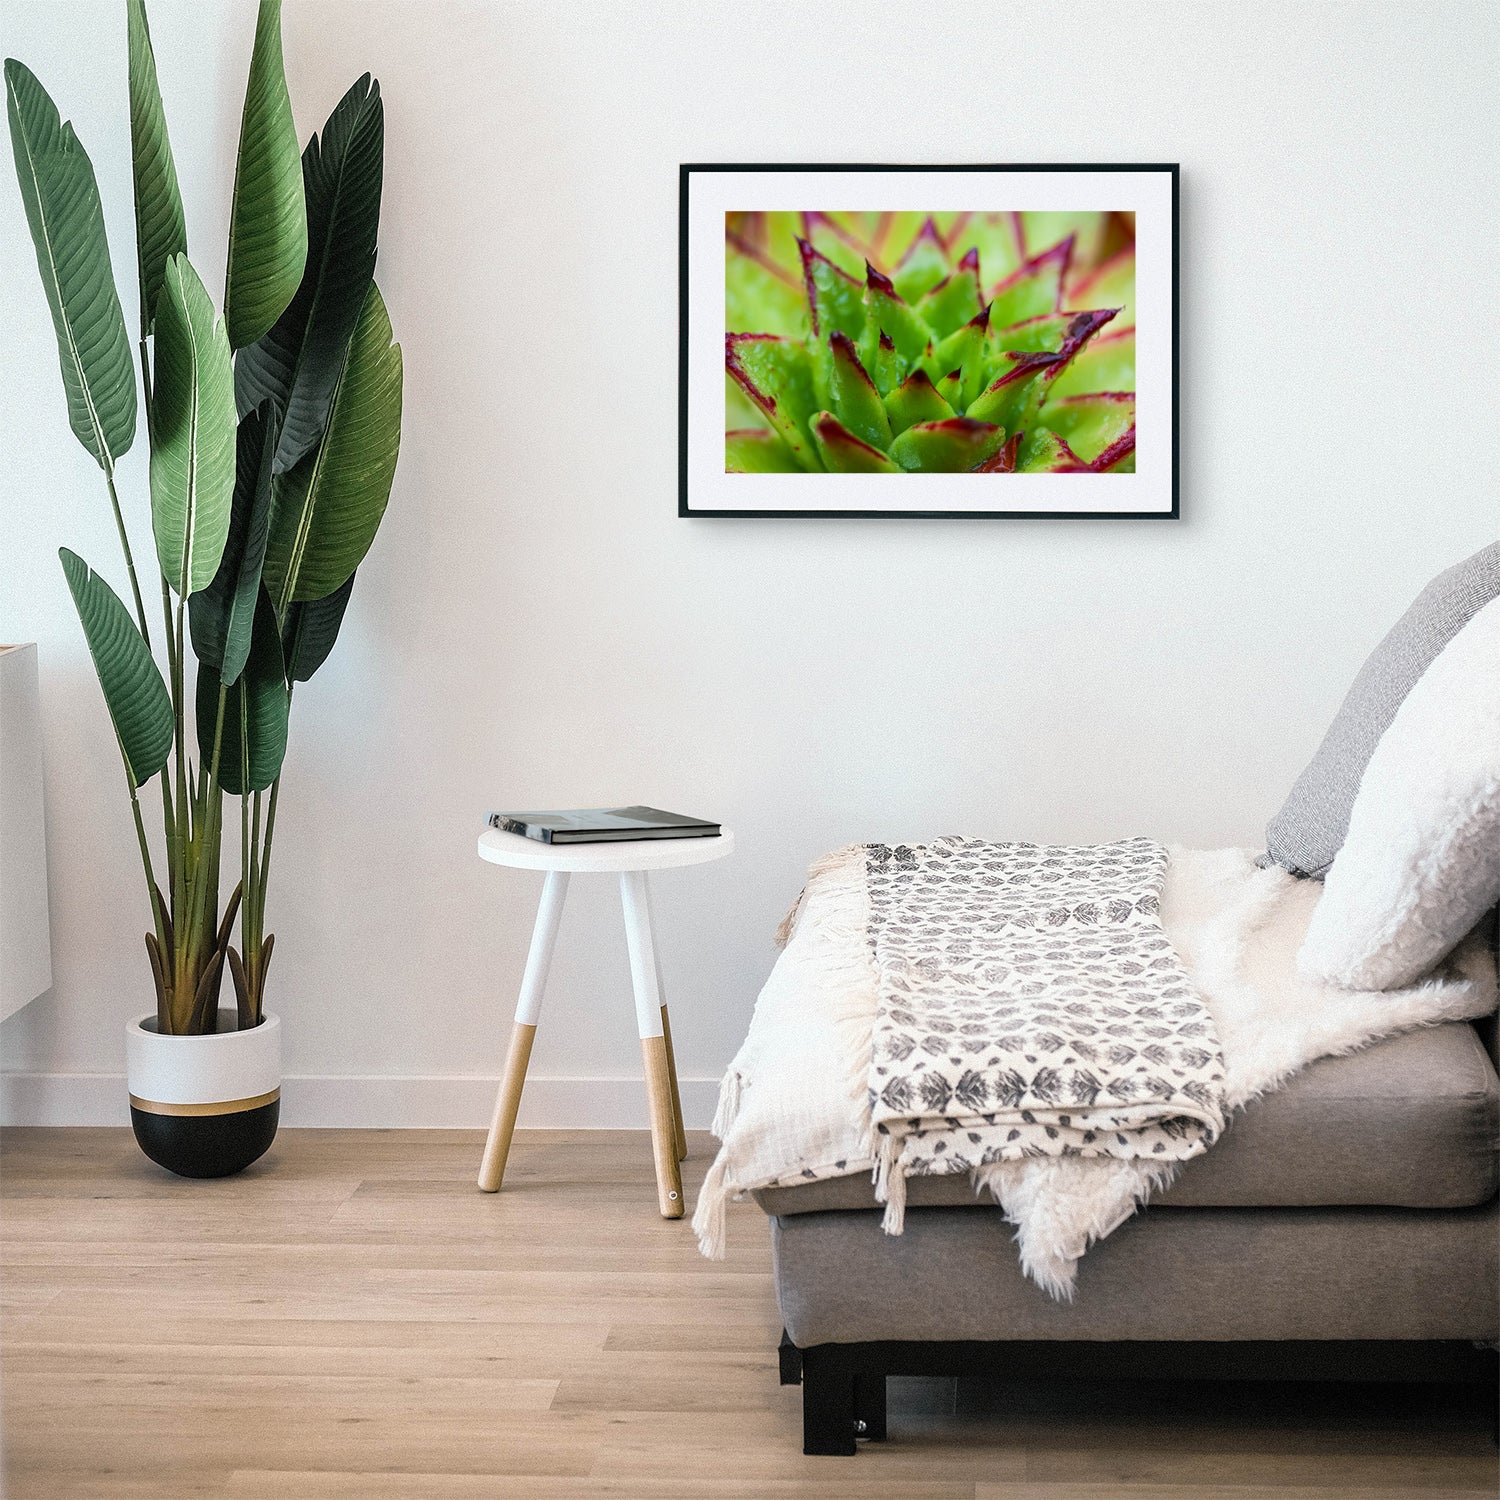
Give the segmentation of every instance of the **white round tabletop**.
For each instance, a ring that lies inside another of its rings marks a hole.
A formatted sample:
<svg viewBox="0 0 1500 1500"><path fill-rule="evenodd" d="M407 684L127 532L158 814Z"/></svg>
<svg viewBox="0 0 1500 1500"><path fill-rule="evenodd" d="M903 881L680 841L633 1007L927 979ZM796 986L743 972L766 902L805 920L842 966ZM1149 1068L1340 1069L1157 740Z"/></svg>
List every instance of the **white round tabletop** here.
<svg viewBox="0 0 1500 1500"><path fill-rule="evenodd" d="M732 831L725 829L717 836L636 840L552 845L489 827L478 838L478 855L488 862L522 869L579 873L613 873L657 870L700 864L721 858L732 852L734 841Z"/></svg>

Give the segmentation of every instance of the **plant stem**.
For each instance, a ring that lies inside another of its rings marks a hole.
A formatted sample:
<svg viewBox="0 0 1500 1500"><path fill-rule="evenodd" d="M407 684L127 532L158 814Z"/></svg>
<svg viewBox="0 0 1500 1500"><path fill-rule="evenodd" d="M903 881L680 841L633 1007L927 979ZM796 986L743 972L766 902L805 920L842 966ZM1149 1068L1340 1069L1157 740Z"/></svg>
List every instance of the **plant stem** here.
<svg viewBox="0 0 1500 1500"><path fill-rule="evenodd" d="M166 926L159 889L156 884L150 852L135 786L127 774L133 818L148 888L157 945L158 963L165 966L167 951ZM162 992L162 985L158 982L157 1018L159 1030L170 1034L171 1020L167 996ZM165 969L158 969L159 977Z"/></svg>
<svg viewBox="0 0 1500 1500"><path fill-rule="evenodd" d="M186 988L189 1015L194 1001L196 981L191 958L195 936L189 905L187 869L196 833L190 820L186 761L183 665L185 601L179 596L177 603L174 658L172 664L172 690L176 768L176 804L175 827L177 858L174 874L174 931L176 951L174 958L174 1000Z"/></svg>
<svg viewBox="0 0 1500 1500"><path fill-rule="evenodd" d="M188 920L193 935L189 950L193 960L192 967L196 974L212 960L212 942L205 946L202 940L206 935L217 936L208 907L210 893L216 894L216 864L213 856L218 844L221 823L222 793L217 780L217 773L228 689L220 683L211 765L206 771L200 766L199 784L195 796L194 858L190 891L190 909Z"/></svg>
<svg viewBox="0 0 1500 1500"><path fill-rule="evenodd" d="M248 935L251 929L254 901L254 893L250 867L252 846L250 836L250 801L248 792L241 792L241 908L240 912L241 930L241 944L247 964L249 952Z"/></svg>
<svg viewBox="0 0 1500 1500"><path fill-rule="evenodd" d="M168 853L169 867L176 867L174 858L176 821L173 809L172 783L168 766L164 765L161 772L163 807L163 824ZM175 684L176 678L174 637L172 633L170 589L165 576L160 575L164 623L169 669L169 681Z"/></svg>
<svg viewBox="0 0 1500 1500"><path fill-rule="evenodd" d="M129 790L133 816L140 852L147 881L156 934L159 946L164 953L166 947L166 928L159 892L155 881L153 864L145 831L135 786L131 783ZM127 783L131 779L127 773Z"/></svg>
<svg viewBox="0 0 1500 1500"><path fill-rule="evenodd" d="M258 904L260 911L264 910L269 873L271 852L280 782L279 773L271 787L267 810L264 839L261 851L259 880L260 884Z"/></svg>
<svg viewBox="0 0 1500 1500"><path fill-rule="evenodd" d="M126 564L138 622L144 640L149 647L150 635L133 557L113 476L113 470L111 466L105 470L106 483Z"/></svg>
<svg viewBox="0 0 1500 1500"><path fill-rule="evenodd" d="M255 1020L259 1024L263 999L263 974L258 963L262 940L272 846L281 777L279 770L271 786L266 819L264 840L259 853L258 890L256 894L256 933L257 979L254 996ZM293 688L289 682L287 689L289 715Z"/></svg>
<svg viewBox="0 0 1500 1500"><path fill-rule="evenodd" d="M260 852L261 792L256 790L251 797L250 859L249 867L250 890L257 895L250 907L247 922L242 933L245 943L245 962L247 978L251 993L252 1021L254 1017L259 955L262 937L260 904L258 895L260 888Z"/></svg>

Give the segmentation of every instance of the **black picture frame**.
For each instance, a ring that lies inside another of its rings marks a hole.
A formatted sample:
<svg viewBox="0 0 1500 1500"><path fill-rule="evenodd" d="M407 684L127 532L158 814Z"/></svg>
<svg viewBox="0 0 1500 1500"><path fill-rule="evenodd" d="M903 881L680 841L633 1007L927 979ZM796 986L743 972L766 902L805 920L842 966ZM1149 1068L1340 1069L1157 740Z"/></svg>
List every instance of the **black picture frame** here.
<svg viewBox="0 0 1500 1500"><path fill-rule="evenodd" d="M735 519L1106 520L1175 520L1180 518L1180 238L1179 229L1180 165L1176 163L986 163L958 164L832 163L684 163L679 166L679 303L678 516L683 518ZM720 509L692 505L689 490L689 438L691 415L689 393L689 211L692 174L696 173L833 172L845 173L916 172L930 173L1017 172L1054 173L1164 173L1170 176L1171 332L1170 345L1171 386L1170 405L1171 503L1169 510L1138 511L1066 510L937 510Z"/></svg>

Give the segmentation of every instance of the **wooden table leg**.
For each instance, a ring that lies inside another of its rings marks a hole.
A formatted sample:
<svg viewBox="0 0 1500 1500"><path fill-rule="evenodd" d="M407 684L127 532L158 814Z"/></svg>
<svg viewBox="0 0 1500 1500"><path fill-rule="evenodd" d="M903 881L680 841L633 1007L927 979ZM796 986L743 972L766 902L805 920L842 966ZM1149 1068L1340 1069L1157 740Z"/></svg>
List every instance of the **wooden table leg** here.
<svg viewBox="0 0 1500 1500"><path fill-rule="evenodd" d="M659 1209L665 1219L683 1218L684 1204L676 1145L665 1037L658 1035L641 1039L651 1125L654 1162L658 1186Z"/></svg>
<svg viewBox="0 0 1500 1500"><path fill-rule="evenodd" d="M661 1007L662 1026L670 1090L670 1098L673 1114L675 1148L679 1162L686 1159L688 1153L676 1065L667 1006L664 1002Z"/></svg>
<svg viewBox="0 0 1500 1500"><path fill-rule="evenodd" d="M645 902L647 918L651 928L658 996L661 1002L662 1031L664 1037L674 1121L674 1133L678 1160L686 1160L687 1146L675 1056L658 948L655 943L654 914L649 883L645 887Z"/></svg>
<svg viewBox="0 0 1500 1500"><path fill-rule="evenodd" d="M622 902L650 1113L659 1206L663 1218L682 1218L684 1209L669 1069L645 871L629 871L621 874Z"/></svg>
<svg viewBox="0 0 1500 1500"><path fill-rule="evenodd" d="M501 1186L509 1151L569 878L566 872L550 871L546 875L521 988L511 1041L478 1176L478 1187L484 1192L496 1192Z"/></svg>

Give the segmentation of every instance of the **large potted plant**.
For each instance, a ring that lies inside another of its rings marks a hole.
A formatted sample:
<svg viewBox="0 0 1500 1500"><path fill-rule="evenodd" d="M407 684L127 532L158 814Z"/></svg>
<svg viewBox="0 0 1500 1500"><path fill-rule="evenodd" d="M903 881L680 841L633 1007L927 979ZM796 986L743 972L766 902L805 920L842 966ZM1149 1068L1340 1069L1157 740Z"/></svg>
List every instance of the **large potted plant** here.
<svg viewBox="0 0 1500 1500"><path fill-rule="evenodd" d="M266 929L267 892L292 689L313 675L332 650L354 581L386 508L399 447L403 364L374 275L383 167L383 114L378 85L361 77L299 155L281 55L280 0L261 0L242 118L221 317L193 266L143 1L125 0L139 295L139 372L149 445L149 500L162 610L155 642L114 476L137 431L137 379L90 158L42 85L21 62L6 60L7 113L20 188L54 325L71 430L100 466L122 546L131 606L82 557L62 548L62 563L119 745L151 916L145 940L156 1005L127 1025L127 1070L135 1135L148 1157L182 1176L222 1176L254 1162L272 1142L279 1112L279 1024L263 1007L274 938ZM224 798L238 799L240 877L221 900ZM149 833L140 790L155 780L160 794L160 834ZM235 1004L219 1007L226 970Z"/></svg>

